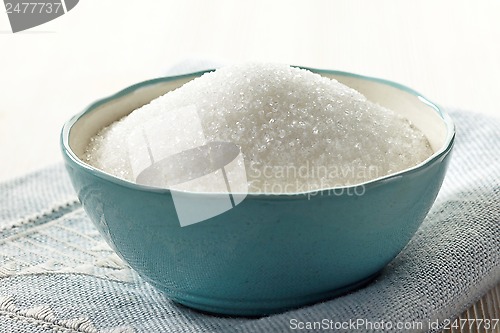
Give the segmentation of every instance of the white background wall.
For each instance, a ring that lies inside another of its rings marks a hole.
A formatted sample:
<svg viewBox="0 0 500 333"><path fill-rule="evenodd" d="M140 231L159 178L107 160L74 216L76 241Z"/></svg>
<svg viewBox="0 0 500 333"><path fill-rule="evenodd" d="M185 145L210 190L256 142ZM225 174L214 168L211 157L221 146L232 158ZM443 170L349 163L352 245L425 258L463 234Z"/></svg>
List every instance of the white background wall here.
<svg viewBox="0 0 500 333"><path fill-rule="evenodd" d="M410 86L441 105L455 107L500 117L500 1L492 0L474 1L388 1L254 1L168 1L82 0L73 10L60 18L22 33L12 34L7 16L1 6L0 15L0 181L61 161L58 143L59 130L65 121L92 101L139 81L162 75L168 68L189 58L211 59L226 63L250 60L274 61L320 68L337 69L390 79Z"/></svg>

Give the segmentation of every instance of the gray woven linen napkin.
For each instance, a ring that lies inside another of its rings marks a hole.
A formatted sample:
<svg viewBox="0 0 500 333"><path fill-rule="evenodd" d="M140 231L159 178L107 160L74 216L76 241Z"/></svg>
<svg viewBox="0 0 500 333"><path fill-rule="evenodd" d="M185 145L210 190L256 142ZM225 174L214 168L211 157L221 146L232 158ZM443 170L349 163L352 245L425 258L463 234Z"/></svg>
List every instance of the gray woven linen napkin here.
<svg viewBox="0 0 500 333"><path fill-rule="evenodd" d="M114 254L99 235L79 204L62 164L56 165L0 185L0 332L115 332L217 332L416 331L439 331L447 319L454 318L500 281L500 121L477 114L450 110L458 131L456 144L449 170L438 198L424 222L407 247L388 265L374 282L363 288L344 296L303 308L263 318L220 317L198 312L176 304L144 281ZM324 325L313 329L301 328L316 323ZM380 326L389 322L392 328Z"/></svg>

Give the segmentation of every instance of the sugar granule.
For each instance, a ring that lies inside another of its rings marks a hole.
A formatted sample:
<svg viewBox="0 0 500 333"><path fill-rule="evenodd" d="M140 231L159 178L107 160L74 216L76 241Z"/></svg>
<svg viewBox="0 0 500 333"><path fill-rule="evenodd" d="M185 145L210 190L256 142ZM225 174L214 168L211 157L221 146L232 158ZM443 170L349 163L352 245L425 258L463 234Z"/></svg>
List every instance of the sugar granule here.
<svg viewBox="0 0 500 333"><path fill-rule="evenodd" d="M429 157L433 152L425 136L406 119L395 112L369 101L360 93L336 81L305 70L279 64L250 63L225 67L206 74L156 99L102 130L92 138L82 159L95 167L125 180L135 181L134 165L144 164L144 139L135 140L131 134L140 130L148 134L149 140L160 146L164 143L174 144L177 151L183 147L189 148L207 142L231 142L240 147L243 155L250 192L283 193L308 191L357 184L415 166ZM194 111L202 133L193 135L177 124L186 124L186 110ZM191 190L197 191L219 191L209 181Z"/></svg>

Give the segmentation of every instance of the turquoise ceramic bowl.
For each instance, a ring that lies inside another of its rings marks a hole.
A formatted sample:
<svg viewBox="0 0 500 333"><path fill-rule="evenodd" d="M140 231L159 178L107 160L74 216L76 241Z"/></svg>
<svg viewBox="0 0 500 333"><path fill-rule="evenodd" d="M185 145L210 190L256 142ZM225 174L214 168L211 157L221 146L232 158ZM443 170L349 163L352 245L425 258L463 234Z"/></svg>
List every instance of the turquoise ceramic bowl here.
<svg viewBox="0 0 500 333"><path fill-rule="evenodd" d="M139 185L119 179L89 166L80 159L89 140L98 130L163 94L199 76L203 73L155 79L137 84L93 104L67 122L62 130L61 143L66 165L74 187L85 210L104 238L123 259L146 280L177 302L200 310L231 315L261 315L279 312L327 299L361 286L375 276L403 249L422 222L434 201L444 178L455 136L454 126L448 115L415 91L392 82L343 72L310 69L324 76L333 78L363 93L368 99L399 112L411 120L427 137L434 151L430 158L410 169L362 184L363 195L352 195L360 186L325 190L310 196L303 193L280 195L250 194L234 208L200 223L182 227L178 223L171 191ZM194 199L210 202L217 194L187 193Z"/></svg>

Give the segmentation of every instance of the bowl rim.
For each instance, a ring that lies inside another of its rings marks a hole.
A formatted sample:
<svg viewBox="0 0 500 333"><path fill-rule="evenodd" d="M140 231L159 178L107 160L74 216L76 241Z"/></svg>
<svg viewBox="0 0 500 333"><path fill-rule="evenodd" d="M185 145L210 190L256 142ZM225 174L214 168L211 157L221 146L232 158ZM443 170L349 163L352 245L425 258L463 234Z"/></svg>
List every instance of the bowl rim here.
<svg viewBox="0 0 500 333"><path fill-rule="evenodd" d="M449 153L454 144L456 131L454 122L449 115L436 104L413 89L399 83L385 79L336 70L330 70L299 66L292 66L308 70L314 73L346 76L384 84L403 91L415 96L422 102L435 110L445 124L447 132L445 142L441 148L419 164L406 169L357 184L291 193L267 193L247 192L245 200L252 198L283 199L294 199L305 196L309 198L316 196L330 195L332 191L355 191L357 187L362 187L366 190L420 171L440 160ZM120 186L138 190L161 194L170 193L170 189L147 186L131 182L117 177L92 166L81 160L73 151L69 144L70 133L73 126L85 115L91 112L100 106L145 87L159 83L168 82L191 77L195 78L207 73L215 71L217 69L208 69L179 75L160 77L139 82L108 96L97 100L72 117L63 125L60 135L60 145L65 158L92 175ZM187 194L219 196L226 193L209 192L183 192Z"/></svg>

